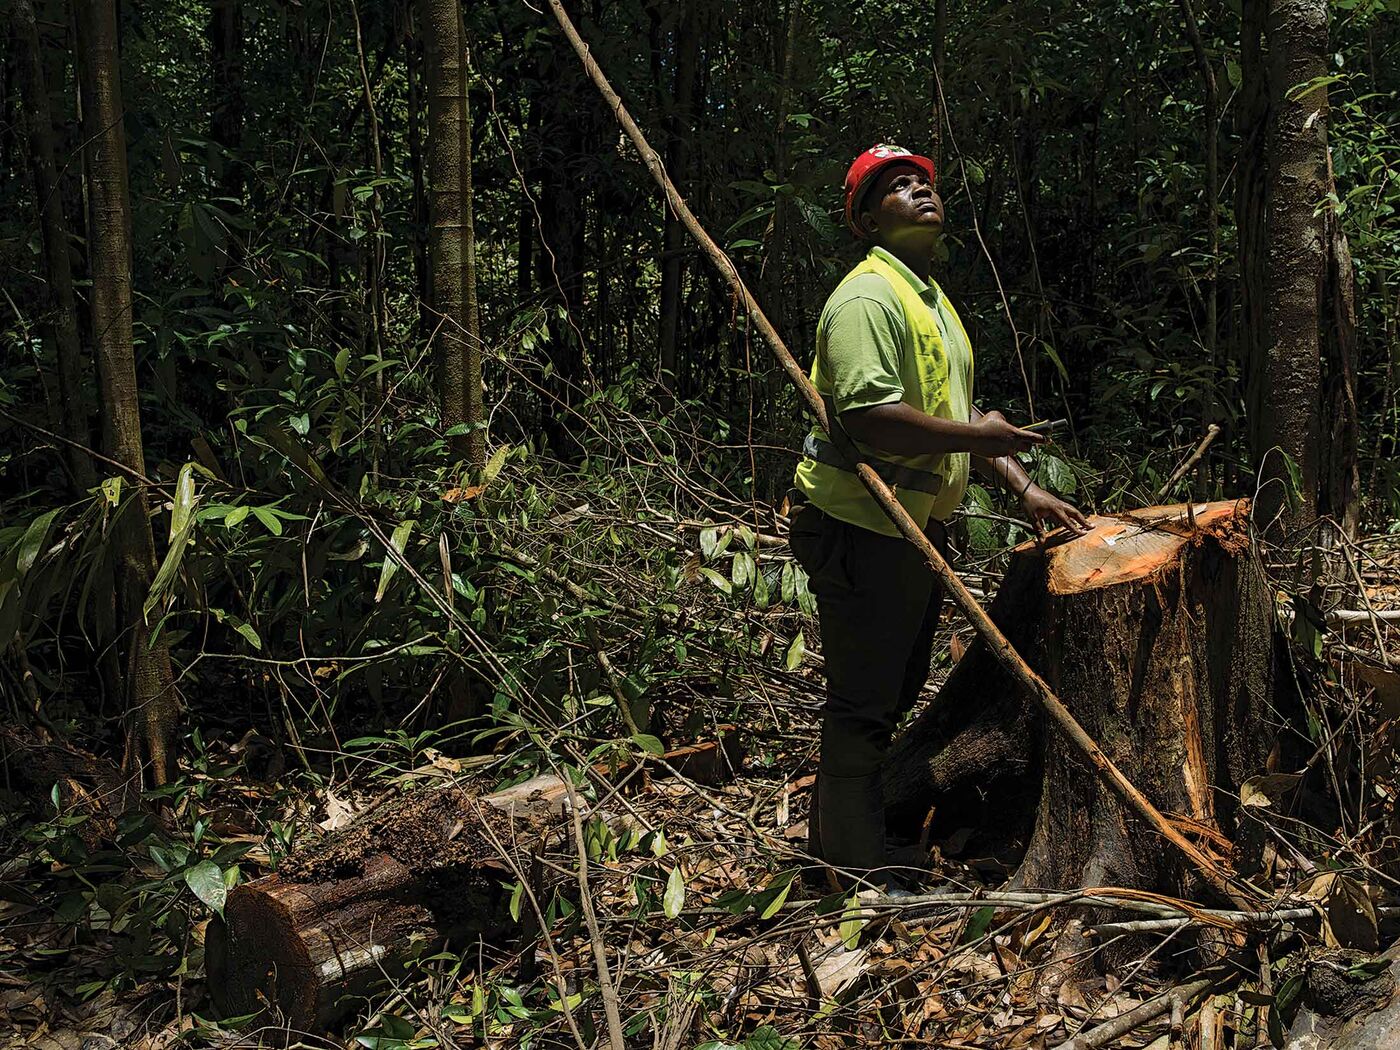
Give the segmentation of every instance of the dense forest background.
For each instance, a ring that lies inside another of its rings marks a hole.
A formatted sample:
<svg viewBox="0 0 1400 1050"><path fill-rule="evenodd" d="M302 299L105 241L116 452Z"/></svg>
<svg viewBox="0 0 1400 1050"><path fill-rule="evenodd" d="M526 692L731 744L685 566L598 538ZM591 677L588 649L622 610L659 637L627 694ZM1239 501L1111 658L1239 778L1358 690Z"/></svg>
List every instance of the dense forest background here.
<svg viewBox="0 0 1400 1050"><path fill-rule="evenodd" d="M8 0L0 92L0 682L8 722L133 772L166 817L91 836L70 802L30 797L16 858L44 857L67 875L30 882L24 905L97 930L77 966L85 997L198 974L201 907L256 868L275 864L353 786L384 789L439 761L508 782L542 769L712 736L719 724L753 724L762 768L802 768L822 684L802 678L813 603L780 538L782 502L807 420L738 301L684 232L547 11L525 2ZM978 402L1020 420L1067 417L1066 435L1035 459L1036 479L1092 510L1255 494L1297 637L1320 658L1329 608L1358 600L1320 575L1318 550L1396 531L1400 516L1400 222L1400 3L1395 0L833 3L826 0L576 0L568 10L683 194L804 363L823 299L859 253L840 221L839 181L858 150L885 140L935 157L950 223L937 278L957 304L977 350ZM964 569L992 592L1000 553L1027 535L1006 497L975 487L959 525ZM1165 484L1213 425L1220 431L1195 471ZM509 1013L481 967L476 986Z"/></svg>

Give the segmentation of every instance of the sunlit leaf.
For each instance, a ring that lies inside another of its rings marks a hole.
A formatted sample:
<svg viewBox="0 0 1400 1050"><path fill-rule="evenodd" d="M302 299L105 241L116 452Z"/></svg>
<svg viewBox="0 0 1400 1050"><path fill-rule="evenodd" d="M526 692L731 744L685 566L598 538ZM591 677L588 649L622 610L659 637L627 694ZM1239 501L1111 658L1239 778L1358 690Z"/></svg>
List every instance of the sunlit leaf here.
<svg viewBox="0 0 1400 1050"><path fill-rule="evenodd" d="M221 869L213 860L205 859L184 871L184 881L196 897L222 918L227 895L227 889Z"/></svg>
<svg viewBox="0 0 1400 1050"><path fill-rule="evenodd" d="M398 563L393 554L387 550L374 600L377 604L382 600L394 575L398 568ZM390 539L392 550L401 556L405 549L410 534L415 524L415 519L409 519L400 523L393 532Z"/></svg>
<svg viewBox="0 0 1400 1050"><path fill-rule="evenodd" d="M671 871L668 879L662 902L663 912L669 919L675 919L682 909L685 900L686 888L685 876L681 865L677 864Z"/></svg>

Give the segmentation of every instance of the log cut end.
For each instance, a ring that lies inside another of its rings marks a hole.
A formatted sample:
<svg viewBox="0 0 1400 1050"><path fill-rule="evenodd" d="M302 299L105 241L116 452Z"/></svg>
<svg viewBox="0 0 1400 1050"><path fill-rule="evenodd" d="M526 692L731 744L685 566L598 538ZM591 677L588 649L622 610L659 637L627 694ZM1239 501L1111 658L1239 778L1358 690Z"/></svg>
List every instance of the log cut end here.
<svg viewBox="0 0 1400 1050"><path fill-rule="evenodd" d="M1149 507L1119 515L1091 517L1092 531L1080 536L1058 531L1045 542L1046 588L1052 595L1070 595L1134 581L1150 582L1179 565L1183 550L1211 539L1232 554L1242 553L1248 546L1249 501L1245 500ZM1035 540L1016 548L1018 556L1037 550Z"/></svg>
<svg viewBox="0 0 1400 1050"><path fill-rule="evenodd" d="M236 888L227 899L223 921L211 923L206 946L211 992L224 1015L268 1014L295 1031L308 1031L338 1011L335 1000L379 975L388 956L414 937L436 935L435 918L418 899L418 886L405 867L385 855L368 860L360 876L324 884L291 882L275 876Z"/></svg>

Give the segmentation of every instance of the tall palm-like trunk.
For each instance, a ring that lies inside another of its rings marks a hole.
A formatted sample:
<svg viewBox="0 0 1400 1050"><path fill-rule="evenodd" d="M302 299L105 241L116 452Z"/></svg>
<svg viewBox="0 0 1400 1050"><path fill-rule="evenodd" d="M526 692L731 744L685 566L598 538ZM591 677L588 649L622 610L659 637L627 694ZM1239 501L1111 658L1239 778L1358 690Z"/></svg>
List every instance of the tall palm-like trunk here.
<svg viewBox="0 0 1400 1050"><path fill-rule="evenodd" d="M87 161L92 329L101 390L104 444L108 455L141 477L145 472L132 326L131 227L116 15L113 0L78 0L76 7ZM126 678L124 685L128 721L125 766L139 770L147 784L164 785L175 775L174 739L180 713L167 650L163 643L152 644L143 609L155 570L155 553L146 492L134 484L112 523L116 595Z"/></svg>
<svg viewBox="0 0 1400 1050"><path fill-rule="evenodd" d="M457 0L420 0L419 20L426 47L425 89L428 97L427 172L430 229L428 246L430 299L436 333L439 390L445 427L468 424L468 433L451 438L452 450L478 468L484 465L485 436L481 428L480 340L476 306L474 238L472 234L470 115L467 96L467 64L466 41Z"/></svg>
<svg viewBox="0 0 1400 1050"><path fill-rule="evenodd" d="M60 398L58 430L78 445L87 445L91 439L83 379L82 356L70 255L70 229L63 209L63 198L55 160L54 134L42 54L33 7L30 0L14 0L13 10L29 150L29 159L42 240L52 317L51 330L56 355ZM81 494L97 482L90 457L79 448L69 447L66 456L74 487Z"/></svg>
<svg viewBox="0 0 1400 1050"><path fill-rule="evenodd" d="M1353 275L1345 241L1322 202L1333 187L1327 148L1328 100L1324 77L1328 70L1328 5L1325 0L1252 0L1244 9L1243 69L1254 81L1245 100L1254 135L1241 170L1241 244L1251 445L1261 485L1255 515L1275 540L1294 535L1322 512L1352 529L1356 518L1356 451L1354 377L1351 362ZM1330 419L1324 436L1324 402ZM1296 499L1287 497L1296 480Z"/></svg>

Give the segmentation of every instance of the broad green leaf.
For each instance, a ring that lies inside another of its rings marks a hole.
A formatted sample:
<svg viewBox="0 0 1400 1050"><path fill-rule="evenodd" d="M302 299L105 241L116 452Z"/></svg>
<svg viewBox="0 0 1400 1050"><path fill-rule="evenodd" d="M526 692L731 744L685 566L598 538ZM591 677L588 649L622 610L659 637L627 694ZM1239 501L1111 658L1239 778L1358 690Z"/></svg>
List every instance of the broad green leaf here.
<svg viewBox="0 0 1400 1050"><path fill-rule="evenodd" d="M270 532L275 536L281 536L283 531L280 519L268 507L254 506L250 508L252 513L264 526Z"/></svg>
<svg viewBox="0 0 1400 1050"><path fill-rule="evenodd" d="M234 622L235 630L251 644L256 649L262 651L262 642L258 633L250 624L240 621Z"/></svg>
<svg viewBox="0 0 1400 1050"><path fill-rule="evenodd" d="M798 870L797 868L791 868L775 877L760 895L757 905L760 909L760 920L768 920L781 909L788 896Z"/></svg>
<svg viewBox="0 0 1400 1050"><path fill-rule="evenodd" d="M41 515L30 524L19 542L17 556L17 578L23 580L42 550L51 525L61 508L57 508Z"/></svg>
<svg viewBox="0 0 1400 1050"><path fill-rule="evenodd" d="M719 544L719 533L717 528L709 527L701 530L699 539L702 554L706 561L714 560Z"/></svg>
<svg viewBox="0 0 1400 1050"><path fill-rule="evenodd" d="M743 588L749 581L753 567L753 560L748 553L741 551L733 555L730 578L735 588Z"/></svg>
<svg viewBox="0 0 1400 1050"><path fill-rule="evenodd" d="M151 614L159 605L172 583L178 571L194 525L194 519L187 514L183 527L173 538L153 581L146 601L143 608L143 615L148 621Z"/></svg>
<svg viewBox="0 0 1400 1050"><path fill-rule="evenodd" d="M195 500L194 479L194 463L186 463L181 467L176 482L168 540L173 544L176 537L188 525Z"/></svg>
<svg viewBox="0 0 1400 1050"><path fill-rule="evenodd" d="M196 897L222 918L227 891L222 872L214 861L206 859L184 871L184 881Z"/></svg>
<svg viewBox="0 0 1400 1050"><path fill-rule="evenodd" d="M761 566L756 566L753 575L753 589L754 603L760 610L768 607L770 596L770 586L767 577L762 570Z"/></svg>
<svg viewBox="0 0 1400 1050"><path fill-rule="evenodd" d="M501 445L490 457L482 472L481 483L483 487L489 484L499 473L502 468L511 449L511 445Z"/></svg>
<svg viewBox="0 0 1400 1050"><path fill-rule="evenodd" d="M754 1031L743 1044L744 1050L800 1050L800 1045L797 1040L784 1037L774 1028L770 1025L764 1025Z"/></svg>
<svg viewBox="0 0 1400 1050"><path fill-rule="evenodd" d="M387 550L374 600L377 604L382 600L394 575L398 568L398 563L393 555ZM391 535L390 544L394 552L401 556L405 549L410 534L415 524L415 519L409 519L400 523Z"/></svg>
<svg viewBox="0 0 1400 1050"><path fill-rule="evenodd" d="M675 919L683 908L686 890L686 884L682 865L678 864L671 870L662 902L664 914L671 919Z"/></svg>
<svg viewBox="0 0 1400 1050"><path fill-rule="evenodd" d="M868 918L860 914L860 903L857 895L853 894L846 900L847 917L838 927L838 934L842 940L847 950L853 950L857 947L861 933L868 922Z"/></svg>
<svg viewBox="0 0 1400 1050"><path fill-rule="evenodd" d="M786 651L785 660L785 668L790 671L797 669L801 664L805 656L805 639L803 631L799 631Z"/></svg>
<svg viewBox="0 0 1400 1050"><path fill-rule="evenodd" d="M646 753L659 757L664 755L665 751L664 746L659 738L650 734L635 734L630 739Z"/></svg>
<svg viewBox="0 0 1400 1050"><path fill-rule="evenodd" d="M964 944L971 943L979 940L985 936L991 925L995 914L995 909L989 906L976 911L969 919L960 938L959 943Z"/></svg>
<svg viewBox="0 0 1400 1050"><path fill-rule="evenodd" d="M248 506L239 506L234 508L224 517L223 522L225 528L232 528L238 526L248 517L250 510Z"/></svg>
<svg viewBox="0 0 1400 1050"><path fill-rule="evenodd" d="M524 885L523 881L515 881L509 902L509 912L513 921L519 922L520 920L524 891Z"/></svg>
<svg viewBox="0 0 1400 1050"><path fill-rule="evenodd" d="M727 595L732 593L732 588L729 580L715 570L706 566L701 566L699 572L717 588Z"/></svg>

